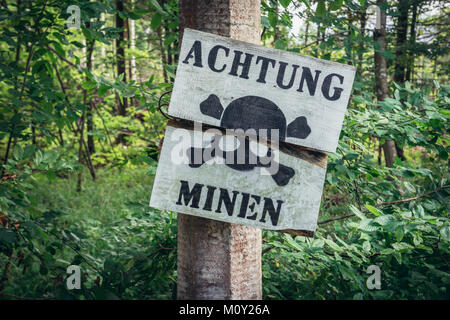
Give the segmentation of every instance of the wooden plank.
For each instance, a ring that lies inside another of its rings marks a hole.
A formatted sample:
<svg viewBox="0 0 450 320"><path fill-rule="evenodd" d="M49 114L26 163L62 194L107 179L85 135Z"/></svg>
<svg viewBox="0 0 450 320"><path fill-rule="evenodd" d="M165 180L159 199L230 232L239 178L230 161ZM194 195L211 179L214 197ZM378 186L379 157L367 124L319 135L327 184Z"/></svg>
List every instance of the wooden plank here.
<svg viewBox="0 0 450 320"><path fill-rule="evenodd" d="M151 197L150 206L160 209L174 211L221 221L251 226L263 229L283 231L312 237L316 227L326 169L327 155L322 152L313 151L297 146L283 145L278 149L272 145L273 152L278 152L279 170L273 174L267 174L267 170L256 166L252 169L243 171L227 165L226 161L217 156L199 166L192 166L192 159L188 157L190 148L210 145L212 137L207 131L212 127L203 127L201 132L193 130L192 122L171 120L167 126ZM279 181L276 176L283 175L284 169L291 173L286 184ZM267 149L266 143L247 137L252 142ZM234 136L222 131L223 137Z"/></svg>
<svg viewBox="0 0 450 320"><path fill-rule="evenodd" d="M168 113L172 116L226 128L280 129L280 140L293 144L329 152L335 152L339 136L351 91L356 69L352 66L337 63L264 47L190 29L185 29L180 54L180 58Z"/></svg>

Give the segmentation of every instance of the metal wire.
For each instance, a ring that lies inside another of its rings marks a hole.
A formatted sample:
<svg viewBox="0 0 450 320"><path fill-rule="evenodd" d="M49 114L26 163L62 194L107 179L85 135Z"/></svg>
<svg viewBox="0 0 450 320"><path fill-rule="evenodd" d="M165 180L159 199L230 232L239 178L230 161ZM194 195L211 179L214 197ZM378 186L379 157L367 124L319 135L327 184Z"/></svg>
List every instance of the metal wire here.
<svg viewBox="0 0 450 320"><path fill-rule="evenodd" d="M160 97L158 101L158 109L161 114L166 118L169 120L173 118L171 117L166 113L162 110L163 105L164 106L168 106L170 104L166 103L160 103L162 102L162 98L166 95L172 92L171 90L163 93Z"/></svg>

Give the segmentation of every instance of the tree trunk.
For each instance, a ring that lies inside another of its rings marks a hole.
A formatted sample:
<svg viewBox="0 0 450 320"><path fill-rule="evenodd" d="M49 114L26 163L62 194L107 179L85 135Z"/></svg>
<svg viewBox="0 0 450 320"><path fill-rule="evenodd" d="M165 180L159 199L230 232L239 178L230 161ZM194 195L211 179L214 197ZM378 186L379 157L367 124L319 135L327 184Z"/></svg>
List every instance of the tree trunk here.
<svg viewBox="0 0 450 320"><path fill-rule="evenodd" d="M305 49L307 47L308 43L309 30L310 22L309 18L307 17L305 34L304 45Z"/></svg>
<svg viewBox="0 0 450 320"><path fill-rule="evenodd" d="M378 101L382 101L388 96L387 73L387 68L386 61L381 52L386 50L386 15L384 11L380 9L381 28L374 31L374 41L378 42L379 46L379 50L376 50L374 54L375 64L376 93ZM395 142L391 140L387 140L383 146L384 155L385 155L386 166L390 167L393 165L396 154ZM381 9L386 0L377 0L377 4Z"/></svg>
<svg viewBox="0 0 450 320"><path fill-rule="evenodd" d="M410 31L410 35L408 53L408 62L406 74L406 80L409 81L412 79L411 76L414 68L415 56L415 52L414 52L416 40L416 24L417 20L418 4L419 0L414 0L413 2L412 13L412 17Z"/></svg>
<svg viewBox="0 0 450 320"><path fill-rule="evenodd" d="M358 61L358 68L360 76L364 75L363 74L363 58L364 42L365 31L367 20L367 16L366 9L364 9L364 10L360 15L360 34L362 38L359 44Z"/></svg>
<svg viewBox="0 0 450 320"><path fill-rule="evenodd" d="M162 67L163 76L165 83L168 83L169 81L166 69L165 70L165 66L168 64L167 57L165 52L165 48L163 42L164 38L163 40L162 28L160 26L157 30L157 33L159 41L160 51L161 55Z"/></svg>
<svg viewBox="0 0 450 320"><path fill-rule="evenodd" d="M128 40L129 40L128 44L128 48L133 52L136 48L135 43L135 37L136 37L135 33L136 29L135 20L131 19L127 19L127 26ZM129 63L129 79L134 82L138 81L137 80L136 69L136 59L134 55L134 53L132 53ZM135 98L133 97L129 99L132 106L137 106L136 102L137 102ZM130 0L131 5L133 10L134 8L134 4L135 0Z"/></svg>
<svg viewBox="0 0 450 320"><path fill-rule="evenodd" d="M93 128L93 111L94 105L92 101L88 96L88 90L83 88L83 104L87 106L87 110L83 114L81 119L80 134L79 145L80 143L79 163L81 163L81 158L83 154L85 159L85 163L89 170L94 181L96 180L96 175L95 170L92 163L90 155L95 152L95 148L94 141L92 134ZM92 64L95 40L91 40L87 49L86 66L87 70L92 71ZM84 138L84 123L86 120L86 124L88 133L87 140L87 147ZM81 191L81 187L82 173L79 173L77 191ZM86 151L83 153L83 145Z"/></svg>
<svg viewBox="0 0 450 320"><path fill-rule="evenodd" d="M261 278L261 248L262 244L261 230L246 226L226 223L189 215L178 214L178 299L261 299L262 295ZM258 44L260 40L260 1L250 0L179 0L180 39L182 39L184 28L191 28Z"/></svg>
<svg viewBox="0 0 450 320"><path fill-rule="evenodd" d="M93 104L92 100L89 104L87 112L87 128L88 134L87 139L88 151L91 156L95 151L95 145L93 133L94 129L93 118L94 102Z"/></svg>
<svg viewBox="0 0 450 320"><path fill-rule="evenodd" d="M409 0L399 0L398 5L398 9L399 15L397 19L397 24L396 28L397 32L396 47L396 52L394 81L398 83L404 83L406 76L406 67L408 59L406 47L407 36L408 18L409 4Z"/></svg>
<svg viewBox="0 0 450 320"><path fill-rule="evenodd" d="M346 54L348 59L347 64L349 65L353 65L352 43L352 41L350 40L352 29L353 18L351 9L348 6L347 11L347 21L348 25L347 32L347 36L345 40L344 38L344 43L347 42L347 46L345 46Z"/></svg>
<svg viewBox="0 0 450 320"><path fill-rule="evenodd" d="M135 20L131 19L127 19L127 26L128 40L129 40L128 44L128 48L132 50L135 50L136 46L135 47L136 37L136 27ZM136 73L136 59L134 55L135 54L132 54L129 63L129 78L132 82L137 80ZM135 6L135 4L134 6L135 0L130 0L130 5L132 10L134 10Z"/></svg>
<svg viewBox="0 0 450 320"><path fill-rule="evenodd" d="M273 42L272 46L275 47L276 43L280 38L280 32L277 24L274 28L274 33ZM275 13L279 16L278 5L278 0L274 0L275 9Z"/></svg>
<svg viewBox="0 0 450 320"><path fill-rule="evenodd" d="M125 21L121 17L117 12L116 17L116 28L123 29L119 33L119 37L116 41L116 48L117 70L117 76L123 75L123 81L126 82L127 76L126 72L125 55L125 43L124 45L125 37ZM124 96L122 102L118 98L118 114L124 116L126 115L126 111L128 106L127 100ZM123 2L122 0L116 0L116 9L119 11L124 11Z"/></svg>

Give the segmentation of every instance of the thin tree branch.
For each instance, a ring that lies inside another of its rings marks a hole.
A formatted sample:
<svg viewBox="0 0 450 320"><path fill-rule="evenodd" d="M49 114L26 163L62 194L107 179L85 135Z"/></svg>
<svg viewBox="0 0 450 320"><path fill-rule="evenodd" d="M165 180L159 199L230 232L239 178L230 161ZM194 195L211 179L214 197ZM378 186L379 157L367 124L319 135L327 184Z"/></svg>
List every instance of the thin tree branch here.
<svg viewBox="0 0 450 320"><path fill-rule="evenodd" d="M437 188L431 191L419 196L403 199L393 201L385 202L381 202L374 205L376 207L386 206L396 204L409 202L423 198L424 198L430 195L438 192L445 189L450 188L450 185L446 185ZM347 215L341 216L328 219L321 221L318 222L318 225L322 225L331 222L353 217L356 215L354 214L349 214ZM363 213L370 212L367 210L362 210Z"/></svg>

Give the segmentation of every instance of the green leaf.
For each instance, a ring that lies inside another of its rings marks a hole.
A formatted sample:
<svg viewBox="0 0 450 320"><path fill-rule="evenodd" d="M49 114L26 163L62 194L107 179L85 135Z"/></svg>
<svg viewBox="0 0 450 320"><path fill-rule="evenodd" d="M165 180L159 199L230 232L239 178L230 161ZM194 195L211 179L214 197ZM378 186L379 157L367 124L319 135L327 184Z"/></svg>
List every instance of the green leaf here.
<svg viewBox="0 0 450 320"><path fill-rule="evenodd" d="M41 151L42 150L38 150L35 154L34 162L37 166L41 163L43 159L43 155Z"/></svg>
<svg viewBox="0 0 450 320"><path fill-rule="evenodd" d="M343 158L345 160L353 160L358 158L358 154L354 153L350 153L346 154Z"/></svg>
<svg viewBox="0 0 450 320"><path fill-rule="evenodd" d="M269 12L268 15L268 20L271 27L275 28L277 25L278 21L278 17L276 13L274 12Z"/></svg>
<svg viewBox="0 0 450 320"><path fill-rule="evenodd" d="M103 84L102 83L98 89L97 94L98 92L99 97L104 97L109 89L110 89L110 86L108 86Z"/></svg>
<svg viewBox="0 0 450 320"><path fill-rule="evenodd" d="M158 12L156 12L153 16L151 23L151 28L156 31L160 26L162 22L162 17L160 13Z"/></svg>
<svg viewBox="0 0 450 320"><path fill-rule="evenodd" d="M36 146L34 145L30 145L26 146L24 150L23 157L24 159L28 158L34 154L36 149Z"/></svg>
<svg viewBox="0 0 450 320"><path fill-rule="evenodd" d="M403 230L404 229L400 228L396 230L395 233L395 238L397 242L401 242L402 238L403 240L404 234Z"/></svg>
<svg viewBox="0 0 450 320"><path fill-rule="evenodd" d="M59 156L58 152L55 150L49 150L45 152L43 156L43 161L49 164L55 162L56 160Z"/></svg>
<svg viewBox="0 0 450 320"><path fill-rule="evenodd" d="M418 205L413 209L414 215L418 218L424 218L425 214L424 208L420 205Z"/></svg>
<svg viewBox="0 0 450 320"><path fill-rule="evenodd" d="M323 0L319 0L317 6L316 10L315 15L320 17L324 15L326 11L325 1Z"/></svg>
<svg viewBox="0 0 450 320"><path fill-rule="evenodd" d="M392 246L395 250L401 252L405 252L413 249L414 247L404 242L395 242L397 243L393 243Z"/></svg>
<svg viewBox="0 0 450 320"><path fill-rule="evenodd" d="M269 18L265 16L261 16L261 25L266 28L270 28L270 24L268 19Z"/></svg>
<svg viewBox="0 0 450 320"><path fill-rule="evenodd" d="M150 0L150 2L160 15L167 15L167 12L165 12L158 2L157 0Z"/></svg>
<svg viewBox="0 0 450 320"><path fill-rule="evenodd" d="M334 241L328 239L324 239L325 243L329 246L334 250L338 252L342 252L344 249L336 244Z"/></svg>
<svg viewBox="0 0 450 320"><path fill-rule="evenodd" d="M380 216L382 214L378 209L371 205L367 204L365 206L370 212L376 216Z"/></svg>
<svg viewBox="0 0 450 320"><path fill-rule="evenodd" d="M291 0L279 0L280 4L285 8L287 8L291 2Z"/></svg>
<svg viewBox="0 0 450 320"><path fill-rule="evenodd" d="M363 220L366 219L365 215L357 208L353 205L350 205L349 207L353 214L354 214L359 218Z"/></svg>
<svg viewBox="0 0 450 320"><path fill-rule="evenodd" d="M61 45L57 42L55 42L53 43L55 51L61 56L64 57L66 56L66 54L64 50Z"/></svg>
<svg viewBox="0 0 450 320"><path fill-rule="evenodd" d="M372 224L372 220L368 219L364 219L363 221L362 219L358 226L358 228L366 232L373 232L378 230L380 228Z"/></svg>
<svg viewBox="0 0 450 320"><path fill-rule="evenodd" d="M88 80L82 83L82 88L86 90L88 90L94 88L96 86L96 82Z"/></svg>
<svg viewBox="0 0 450 320"><path fill-rule="evenodd" d="M286 240L290 246L291 247L297 250L302 251L302 247L293 239L291 235L287 234L286 233L285 238Z"/></svg>
<svg viewBox="0 0 450 320"><path fill-rule="evenodd" d="M14 147L13 154L14 159L18 161L23 159L24 151L21 145L19 144L18 144Z"/></svg>
<svg viewBox="0 0 450 320"><path fill-rule="evenodd" d="M338 10L342 7L343 3L343 0L334 0L331 4L330 6L330 10L334 11Z"/></svg>

